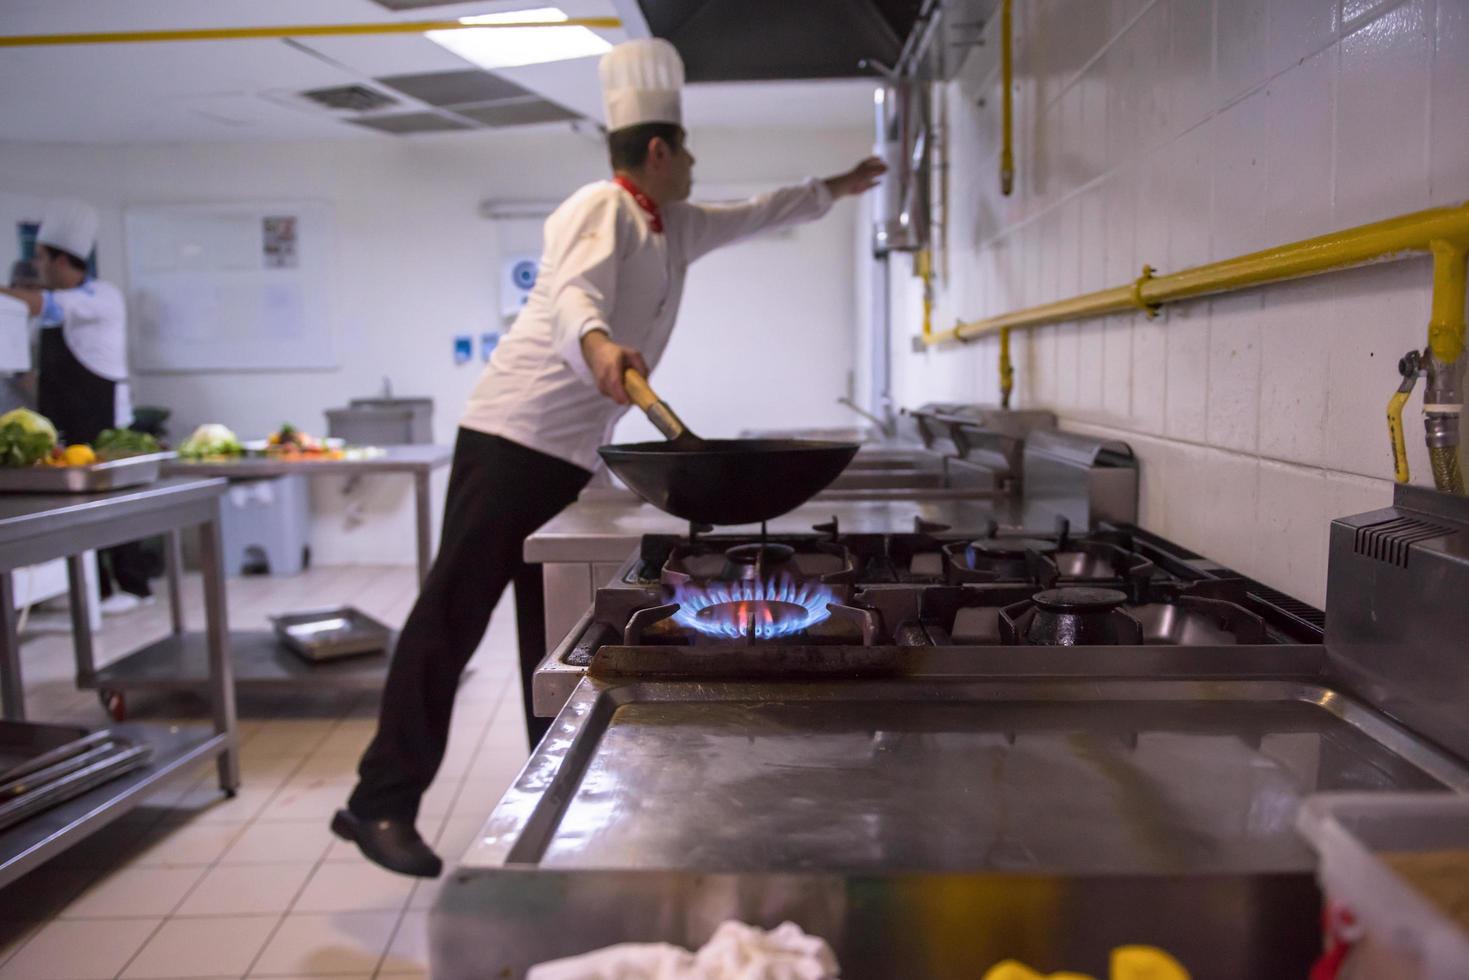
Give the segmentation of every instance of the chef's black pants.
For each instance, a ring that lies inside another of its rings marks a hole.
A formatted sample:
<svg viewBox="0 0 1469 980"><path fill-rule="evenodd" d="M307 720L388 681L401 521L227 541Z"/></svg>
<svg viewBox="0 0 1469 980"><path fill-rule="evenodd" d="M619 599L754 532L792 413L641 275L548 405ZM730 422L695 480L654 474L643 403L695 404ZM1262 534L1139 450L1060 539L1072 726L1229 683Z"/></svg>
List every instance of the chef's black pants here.
<svg viewBox="0 0 1469 980"><path fill-rule="evenodd" d="M507 585L514 581L522 693L529 740L533 748L550 724L533 716L530 685L535 669L545 654L544 603L540 565L528 564L522 558L523 542L532 532L575 500L592 475L586 470L503 438L460 428L448 488L440 546L427 579L398 640L382 695L377 732L359 764L359 782L348 803L352 813L367 819L413 819L441 763L447 743L451 711L461 673L484 636L492 612Z"/></svg>
<svg viewBox="0 0 1469 980"><path fill-rule="evenodd" d="M63 440L68 443L94 443L101 432L116 426L117 382L93 373L76 357L65 340L62 327L48 327L41 330L39 341L37 410L54 424ZM118 588L140 597L151 596L150 576L152 562L141 542L129 542L102 551L99 556L100 591L104 599Z"/></svg>

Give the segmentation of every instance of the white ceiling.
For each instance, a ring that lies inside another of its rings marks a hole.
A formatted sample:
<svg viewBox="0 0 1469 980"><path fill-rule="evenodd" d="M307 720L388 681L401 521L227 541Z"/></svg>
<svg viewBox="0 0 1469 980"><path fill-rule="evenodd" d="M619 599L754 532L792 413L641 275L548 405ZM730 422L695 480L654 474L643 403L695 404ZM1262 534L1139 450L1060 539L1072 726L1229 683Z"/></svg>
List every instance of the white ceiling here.
<svg viewBox="0 0 1469 980"><path fill-rule="evenodd" d="M354 37L125 44L6 49L0 57L0 139L31 142L119 143L327 139L398 139L343 122L336 114L294 98L300 90L362 82L377 76L467 68L469 64L418 34ZM489 0L393 13L367 0L41 0L0 1L0 34L58 33L430 19L541 5L547 0ZM870 118L871 82L844 81L741 83L691 86L686 94L685 115L689 128L766 126L831 128L864 127ZM497 73L549 99L596 118L601 118L595 59L504 69ZM637 8L624 0L553 0L572 16L626 16ZM629 35L624 31L601 31L614 44ZM454 133L412 138L455 139Z"/></svg>

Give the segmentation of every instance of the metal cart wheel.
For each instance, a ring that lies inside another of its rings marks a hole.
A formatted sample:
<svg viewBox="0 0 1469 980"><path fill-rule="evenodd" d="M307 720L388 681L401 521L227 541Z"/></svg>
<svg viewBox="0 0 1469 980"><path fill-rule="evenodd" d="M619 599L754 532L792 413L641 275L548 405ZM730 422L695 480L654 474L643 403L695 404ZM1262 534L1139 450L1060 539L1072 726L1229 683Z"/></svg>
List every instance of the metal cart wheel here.
<svg viewBox="0 0 1469 980"><path fill-rule="evenodd" d="M126 720L127 713L125 695L120 691L105 689L98 689L98 698L101 705L114 722L120 723Z"/></svg>

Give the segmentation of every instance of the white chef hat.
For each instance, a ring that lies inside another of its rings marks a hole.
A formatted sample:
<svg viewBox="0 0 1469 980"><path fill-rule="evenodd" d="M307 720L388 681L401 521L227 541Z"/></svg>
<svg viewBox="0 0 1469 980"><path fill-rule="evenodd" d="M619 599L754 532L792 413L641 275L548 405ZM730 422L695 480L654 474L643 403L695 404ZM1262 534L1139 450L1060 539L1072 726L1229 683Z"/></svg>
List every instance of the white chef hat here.
<svg viewBox="0 0 1469 980"><path fill-rule="evenodd" d="M673 45L666 40L654 38L628 41L617 45L602 58L599 68L604 100L607 130L612 131L647 123L663 123L682 124L681 93L685 77L682 60Z"/></svg>
<svg viewBox="0 0 1469 980"><path fill-rule="evenodd" d="M84 260L89 256L95 246L99 222L98 213L93 207L78 199L64 198L51 201L46 208L36 241L71 254Z"/></svg>

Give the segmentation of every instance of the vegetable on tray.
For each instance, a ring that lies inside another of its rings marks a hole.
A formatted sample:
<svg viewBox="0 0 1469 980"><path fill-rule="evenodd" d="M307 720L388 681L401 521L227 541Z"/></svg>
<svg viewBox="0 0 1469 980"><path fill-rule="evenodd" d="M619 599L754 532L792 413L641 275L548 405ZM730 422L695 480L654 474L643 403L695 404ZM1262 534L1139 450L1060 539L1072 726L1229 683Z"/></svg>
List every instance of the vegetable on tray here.
<svg viewBox="0 0 1469 980"><path fill-rule="evenodd" d="M15 468L32 466L46 459L57 444L57 433L53 424L45 417L27 409L15 409L0 416L0 465Z"/></svg>
<svg viewBox="0 0 1469 980"><path fill-rule="evenodd" d="M240 456L245 451L234 433L222 424L214 423L207 423L198 427L179 448L179 453L182 458L196 460Z"/></svg>
<svg viewBox="0 0 1469 980"><path fill-rule="evenodd" d="M112 459L159 452L162 448L156 438L149 434L128 429L106 429L99 434L93 446L98 457Z"/></svg>

